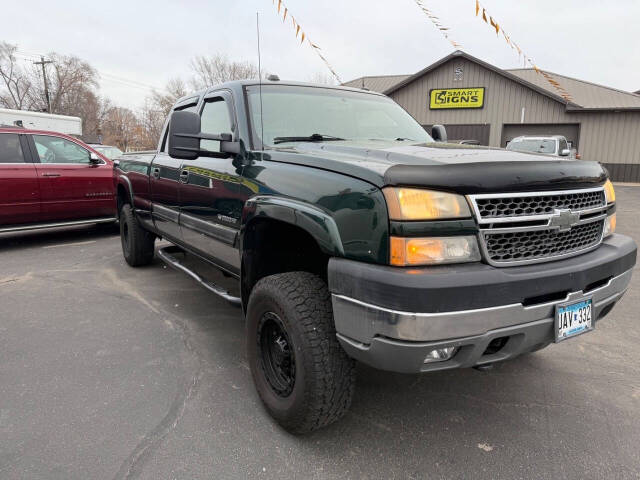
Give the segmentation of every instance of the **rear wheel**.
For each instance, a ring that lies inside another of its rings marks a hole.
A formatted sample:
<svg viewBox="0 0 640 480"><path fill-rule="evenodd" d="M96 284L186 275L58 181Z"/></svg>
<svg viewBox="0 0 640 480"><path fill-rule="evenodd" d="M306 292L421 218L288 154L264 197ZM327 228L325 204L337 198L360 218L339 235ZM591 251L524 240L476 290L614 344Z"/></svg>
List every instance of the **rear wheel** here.
<svg viewBox="0 0 640 480"><path fill-rule="evenodd" d="M153 260L154 252L155 235L145 230L139 225L132 209L128 203L122 206L120 214L120 232L123 254L125 259L129 265L135 267L149 264Z"/></svg>
<svg viewBox="0 0 640 480"><path fill-rule="evenodd" d="M266 408L274 419L287 430L293 433L306 433L330 424L344 415L350 406L355 386L355 362L347 356L337 341L329 293L325 283L318 277L308 272L290 272L265 277L256 284L251 294L247 309L247 344L248 358L256 388Z"/></svg>

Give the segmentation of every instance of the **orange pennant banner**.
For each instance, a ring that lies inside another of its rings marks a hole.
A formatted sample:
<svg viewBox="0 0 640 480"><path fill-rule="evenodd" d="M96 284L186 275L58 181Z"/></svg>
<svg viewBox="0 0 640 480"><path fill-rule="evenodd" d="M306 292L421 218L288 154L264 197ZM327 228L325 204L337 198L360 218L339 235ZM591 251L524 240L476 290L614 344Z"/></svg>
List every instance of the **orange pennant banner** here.
<svg viewBox="0 0 640 480"><path fill-rule="evenodd" d="M498 37L501 30L506 42L511 48L517 50L519 58L521 55L525 62L529 64L537 74L542 75L545 80L557 90L561 97L568 102L571 101L571 97L567 91L563 88L559 82L552 77L552 75L538 68L531 58L527 56L515 42L511 38L492 16L489 16L489 21L487 18L487 12L485 7L481 5L480 0L475 0L475 15L478 17L480 9L482 9L482 20L486 23L491 25L495 31Z"/></svg>
<svg viewBox="0 0 640 480"><path fill-rule="evenodd" d="M429 19L434 26L438 29L446 40L456 49L460 49L463 47L457 42L451 38L449 32L450 28L446 26L441 23L440 18L435 15L424 5L423 0L414 0L418 6L425 14Z"/></svg>
<svg viewBox="0 0 640 480"><path fill-rule="evenodd" d="M288 14L291 19L291 23L297 39L300 34L300 43L301 45L306 41L314 50L319 57L335 78L339 84L343 83L341 79L326 58L320 53L321 49L317 44L311 42L305 31L302 29L301 25L297 22L284 3L283 0L278 0L277 7L277 13L284 24ZM271 1L275 6L275 0Z"/></svg>

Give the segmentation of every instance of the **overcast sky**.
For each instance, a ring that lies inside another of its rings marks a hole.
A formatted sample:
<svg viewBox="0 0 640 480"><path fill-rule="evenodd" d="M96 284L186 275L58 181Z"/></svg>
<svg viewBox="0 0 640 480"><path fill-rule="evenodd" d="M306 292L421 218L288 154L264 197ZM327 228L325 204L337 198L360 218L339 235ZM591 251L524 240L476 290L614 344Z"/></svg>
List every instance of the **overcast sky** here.
<svg viewBox="0 0 640 480"><path fill-rule="evenodd" d="M19 45L20 50L28 54L55 52L77 55L91 63L101 74L101 93L110 97L118 105L136 108L142 103L150 87L162 87L169 78L188 75L190 59L194 56L222 53L235 60L256 61L255 13L260 12L263 69L284 79L309 80L318 72L329 73L308 44L301 46L296 42L291 23L279 21L272 0L195 0L171 1L111 0L107 2L88 2L84 0L32 0L28 2L2 2L0 40ZM640 55L637 21L640 16L640 1L540 0L529 2L506 0L483 0L483 4L518 44L541 68L628 91L640 90ZM454 50L412 0L346 0L324 1L286 0L286 4L312 40L319 45L343 81L366 75L414 73ZM422 0L450 29L452 37L469 53L502 68L522 67L517 54L485 24L475 17L475 0Z"/></svg>

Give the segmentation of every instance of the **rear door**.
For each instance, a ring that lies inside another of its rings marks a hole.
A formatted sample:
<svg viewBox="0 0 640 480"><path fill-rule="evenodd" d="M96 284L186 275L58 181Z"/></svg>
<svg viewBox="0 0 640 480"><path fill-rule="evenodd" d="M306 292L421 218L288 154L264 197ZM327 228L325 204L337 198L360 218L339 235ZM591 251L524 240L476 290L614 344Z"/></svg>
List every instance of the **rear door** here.
<svg viewBox="0 0 640 480"><path fill-rule="evenodd" d="M115 202L112 164L102 160L99 165L90 164L90 151L79 144L65 138L52 135L30 135L32 151L36 159L35 167L40 180L42 209L41 216L44 221L68 221L80 219L115 217Z"/></svg>
<svg viewBox="0 0 640 480"><path fill-rule="evenodd" d="M239 273L240 263L237 247L237 242L243 205L247 198L254 194L253 185L243 180L242 173L242 166L227 155L220 155L220 141L202 140L200 149L211 152L193 160L184 160L180 175L181 183L181 209L180 220L183 238L185 243L213 262L233 273ZM236 117L231 93L224 90L207 94L200 110L202 132L211 134L232 133L234 140L237 139Z"/></svg>
<svg viewBox="0 0 640 480"><path fill-rule="evenodd" d="M4 225L34 223L40 221L40 197L38 179L35 167L31 160L30 153L25 135L14 133L0 133L0 231Z"/></svg>

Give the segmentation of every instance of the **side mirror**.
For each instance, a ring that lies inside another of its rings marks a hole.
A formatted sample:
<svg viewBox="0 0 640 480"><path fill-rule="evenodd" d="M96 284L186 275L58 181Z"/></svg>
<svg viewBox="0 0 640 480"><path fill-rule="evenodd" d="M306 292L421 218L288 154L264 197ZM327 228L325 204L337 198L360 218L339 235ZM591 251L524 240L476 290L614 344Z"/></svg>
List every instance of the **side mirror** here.
<svg viewBox="0 0 640 480"><path fill-rule="evenodd" d="M197 113L184 111L176 111L171 114L169 126L169 155L173 158L188 160L194 160L201 155L214 156L228 156L228 154L236 154L240 153L240 143L237 141L232 141L232 136L230 133L212 134L201 133L201 121L200 117ZM202 149L200 143L201 140L219 141L219 151L213 151L206 149Z"/></svg>
<svg viewBox="0 0 640 480"><path fill-rule="evenodd" d="M432 128L431 135L433 139L437 142L447 142L447 135L445 127L442 125L433 125Z"/></svg>
<svg viewBox="0 0 640 480"><path fill-rule="evenodd" d="M562 151L561 149L560 156L569 156L571 152L570 151L569 149L563 149Z"/></svg>
<svg viewBox="0 0 640 480"><path fill-rule="evenodd" d="M96 154L92 152L90 152L90 156L89 161L90 165L99 165L103 163L102 159Z"/></svg>

